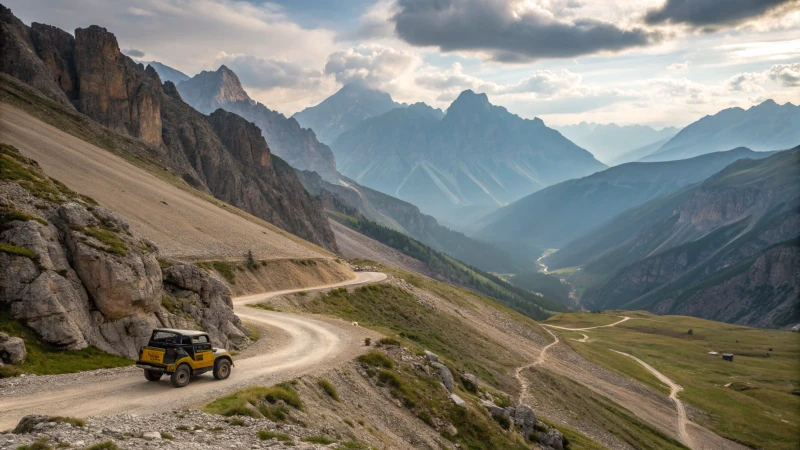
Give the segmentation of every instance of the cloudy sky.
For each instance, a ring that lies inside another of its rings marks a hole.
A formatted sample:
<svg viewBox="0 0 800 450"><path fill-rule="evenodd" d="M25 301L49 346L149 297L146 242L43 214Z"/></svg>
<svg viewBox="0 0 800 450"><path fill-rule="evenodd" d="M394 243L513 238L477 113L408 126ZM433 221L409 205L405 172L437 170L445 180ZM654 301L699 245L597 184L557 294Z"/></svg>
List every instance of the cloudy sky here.
<svg viewBox="0 0 800 450"><path fill-rule="evenodd" d="M115 33L124 52L140 61L158 61L191 75L225 64L237 73L251 96L272 108L288 115L321 101L351 80L362 80L404 102L422 101L443 109L464 89L488 93L490 101L526 118L537 116L554 125L588 121L681 126L730 106L748 107L770 98L780 102L800 103L800 0L452 0L276 0L272 1L182 0L2 0L24 22L44 22L69 31L97 23Z"/></svg>

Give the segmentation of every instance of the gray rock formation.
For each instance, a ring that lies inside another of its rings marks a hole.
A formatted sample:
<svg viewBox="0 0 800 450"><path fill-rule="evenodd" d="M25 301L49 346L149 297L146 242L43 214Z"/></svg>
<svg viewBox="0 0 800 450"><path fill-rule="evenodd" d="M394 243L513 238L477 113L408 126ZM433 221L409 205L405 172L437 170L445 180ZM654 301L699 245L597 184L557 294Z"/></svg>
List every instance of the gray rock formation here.
<svg viewBox="0 0 800 450"><path fill-rule="evenodd" d="M127 223L87 198L82 197L47 177L32 160L23 157L12 147L1 145L0 152L3 162L13 165L19 180L0 180L0 307L9 311L14 318L34 330L41 341L65 349L80 349L92 345L106 351L133 358L155 327L166 326L208 330L215 345L229 345L234 349L247 343L246 331L233 313L229 292L225 286L193 266L177 266L169 269L163 282L155 245L132 235ZM188 304L174 301L175 298L188 299ZM199 280L192 284L187 279Z"/></svg>
<svg viewBox="0 0 800 450"><path fill-rule="evenodd" d="M454 390L454 378L450 370L444 365L438 362L432 362L431 364L436 370L437 368L438 375L442 383L451 394Z"/></svg>
<svg viewBox="0 0 800 450"><path fill-rule="evenodd" d="M9 9L0 4L0 56L0 71L19 79L37 89L53 100L72 109L71 103L61 86L54 80L49 69L44 60L37 55L36 40L40 49L48 48L46 36L42 36L39 40L25 24L15 17ZM42 53L52 55L48 50Z"/></svg>
<svg viewBox="0 0 800 450"><path fill-rule="evenodd" d="M4 363L7 364L16 364L26 360L27 354L24 341L20 338L16 337L11 337L7 334L0 332L0 365Z"/></svg>
<svg viewBox="0 0 800 450"><path fill-rule="evenodd" d="M430 362L438 362L438 355L428 350L424 350L424 352L426 359Z"/></svg>
<svg viewBox="0 0 800 450"><path fill-rule="evenodd" d="M478 377L473 374L469 373L463 373L460 377L463 385L468 391L472 392L476 392L479 386L479 381Z"/></svg>
<svg viewBox="0 0 800 450"><path fill-rule="evenodd" d="M461 397L454 393L452 393L451 395L450 393L450 398L454 403L457 407L467 408L467 404L466 403Z"/></svg>

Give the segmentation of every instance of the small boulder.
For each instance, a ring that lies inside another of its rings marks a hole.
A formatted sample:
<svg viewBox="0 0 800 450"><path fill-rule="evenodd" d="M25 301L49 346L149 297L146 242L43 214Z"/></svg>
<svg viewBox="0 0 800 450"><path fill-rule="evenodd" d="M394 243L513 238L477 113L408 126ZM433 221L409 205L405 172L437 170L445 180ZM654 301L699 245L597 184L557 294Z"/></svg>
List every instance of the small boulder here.
<svg viewBox="0 0 800 450"><path fill-rule="evenodd" d="M11 433L18 434L22 434L29 433L33 432L36 426L40 424L49 422L49 416L37 415L27 415L22 418L18 424Z"/></svg>
<svg viewBox="0 0 800 450"><path fill-rule="evenodd" d="M564 438L562 433L556 429L548 427L547 432L538 432L539 442L542 447L547 449L560 450L564 450Z"/></svg>
<svg viewBox="0 0 800 450"><path fill-rule="evenodd" d="M470 392L477 392L479 385L479 379L474 374L468 373L463 373L460 377L463 384L466 390Z"/></svg>
<svg viewBox="0 0 800 450"><path fill-rule="evenodd" d="M454 378L450 370L446 366L442 364L434 361L431 365L438 370L438 374L441 381L447 390L452 393L454 389Z"/></svg>
<svg viewBox="0 0 800 450"><path fill-rule="evenodd" d="M466 403L461 397L456 394L451 394L450 397L452 401L453 401L455 405L463 408L467 408L467 404Z"/></svg>
<svg viewBox="0 0 800 450"><path fill-rule="evenodd" d="M152 431L151 432L147 432L143 433L142 437L146 440L160 440L162 435L158 432Z"/></svg>
<svg viewBox="0 0 800 450"><path fill-rule="evenodd" d="M27 353L24 342L21 338L15 337L11 337L4 333L0 333L0 362L8 364L16 364L24 361L27 356Z"/></svg>
<svg viewBox="0 0 800 450"><path fill-rule="evenodd" d="M424 352L425 356L429 362L438 362L438 355L435 354L435 353L428 351L430 350L425 350Z"/></svg>

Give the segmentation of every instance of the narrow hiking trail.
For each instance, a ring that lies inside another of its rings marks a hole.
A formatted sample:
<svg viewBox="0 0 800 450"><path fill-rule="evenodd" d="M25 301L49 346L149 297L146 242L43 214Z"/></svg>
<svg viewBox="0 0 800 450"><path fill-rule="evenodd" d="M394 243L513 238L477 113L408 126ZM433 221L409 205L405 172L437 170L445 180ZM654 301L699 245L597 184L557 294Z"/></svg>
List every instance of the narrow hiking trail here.
<svg viewBox="0 0 800 450"><path fill-rule="evenodd" d="M677 397L678 392L684 390L681 386L642 360L632 355L615 350L611 350L617 353L628 357L639 363L666 385L670 387L670 392L669 397L675 405L678 415L678 433L683 443L688 447L692 449L697 448L694 443L687 430L687 424L691 423L687 417L684 405ZM523 387L527 390L527 382L523 383L524 377L519 376L524 368L530 367L541 363L545 358L545 352L560 341L548 328L558 329L568 331L584 331L602 328L612 327L632 319L628 316L623 316L622 319L612 324L580 328L571 328L545 324L542 324L545 330L555 338L555 341L543 348L542 352L536 362L517 370L517 377ZM573 341L585 343L589 340L588 335L582 333L583 339L572 339Z"/></svg>
<svg viewBox="0 0 800 450"><path fill-rule="evenodd" d="M634 356L620 351L612 350L617 353L628 357L639 363L655 376L661 381L669 386L671 390L669 397L675 404L678 414L678 428L681 439L686 446L693 449L696 448L687 430L687 425L689 421L686 414L684 405L677 397L677 393L684 389L679 385L645 362Z"/></svg>
<svg viewBox="0 0 800 450"><path fill-rule="evenodd" d="M559 343L560 339L556 335L546 328L544 328L555 340L544 347L537 358L533 363L523 366L518 367L515 372L515 376L520 386L520 395L519 402L522 403L522 401L528 394L528 382L522 374L523 371L535 366L539 365L544 362L548 350Z"/></svg>
<svg viewBox="0 0 800 450"><path fill-rule="evenodd" d="M257 384L274 384L307 374L335 367L352 359L362 352L364 335L378 337L376 333L341 320L305 315L276 312L245 306L268 298L300 291L320 290L378 282L386 278L385 273L357 272L355 278L341 283L313 286L302 289L292 289L234 298L234 311L245 321L268 327L282 340L281 344L261 353L242 359L237 359L230 379L216 382L210 375L202 375L181 390L173 388L166 377L159 382L146 382L141 369L133 367L61 375L33 376L0 380L0 430L13 428L24 415L33 414L84 417L125 413L144 414L197 406L233 391Z"/></svg>
<svg viewBox="0 0 800 450"><path fill-rule="evenodd" d="M613 327L619 324L627 321L631 319L630 317L626 316L617 316L620 317L624 317L618 321L611 324L590 327L580 328L570 328L552 325L546 324L541 324L542 326L552 328L564 330L569 331L583 331L601 328L609 327Z"/></svg>

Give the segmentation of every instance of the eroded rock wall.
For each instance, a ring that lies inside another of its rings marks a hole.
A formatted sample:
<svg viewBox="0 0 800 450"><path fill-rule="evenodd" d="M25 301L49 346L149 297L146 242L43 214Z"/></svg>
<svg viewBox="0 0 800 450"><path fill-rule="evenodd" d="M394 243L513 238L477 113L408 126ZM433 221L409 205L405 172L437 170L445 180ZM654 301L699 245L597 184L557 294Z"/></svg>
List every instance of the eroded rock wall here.
<svg viewBox="0 0 800 450"><path fill-rule="evenodd" d="M109 211L48 178L33 161L23 157L11 147L3 145L0 149L1 167L6 179L0 182L0 309L34 330L42 341L64 349L80 349L92 345L106 351L133 358L147 341L153 328L163 326L207 330L215 345L238 348L247 344L246 330L233 312L229 288L193 265L175 265L161 272L156 245L132 234L127 223Z"/></svg>

